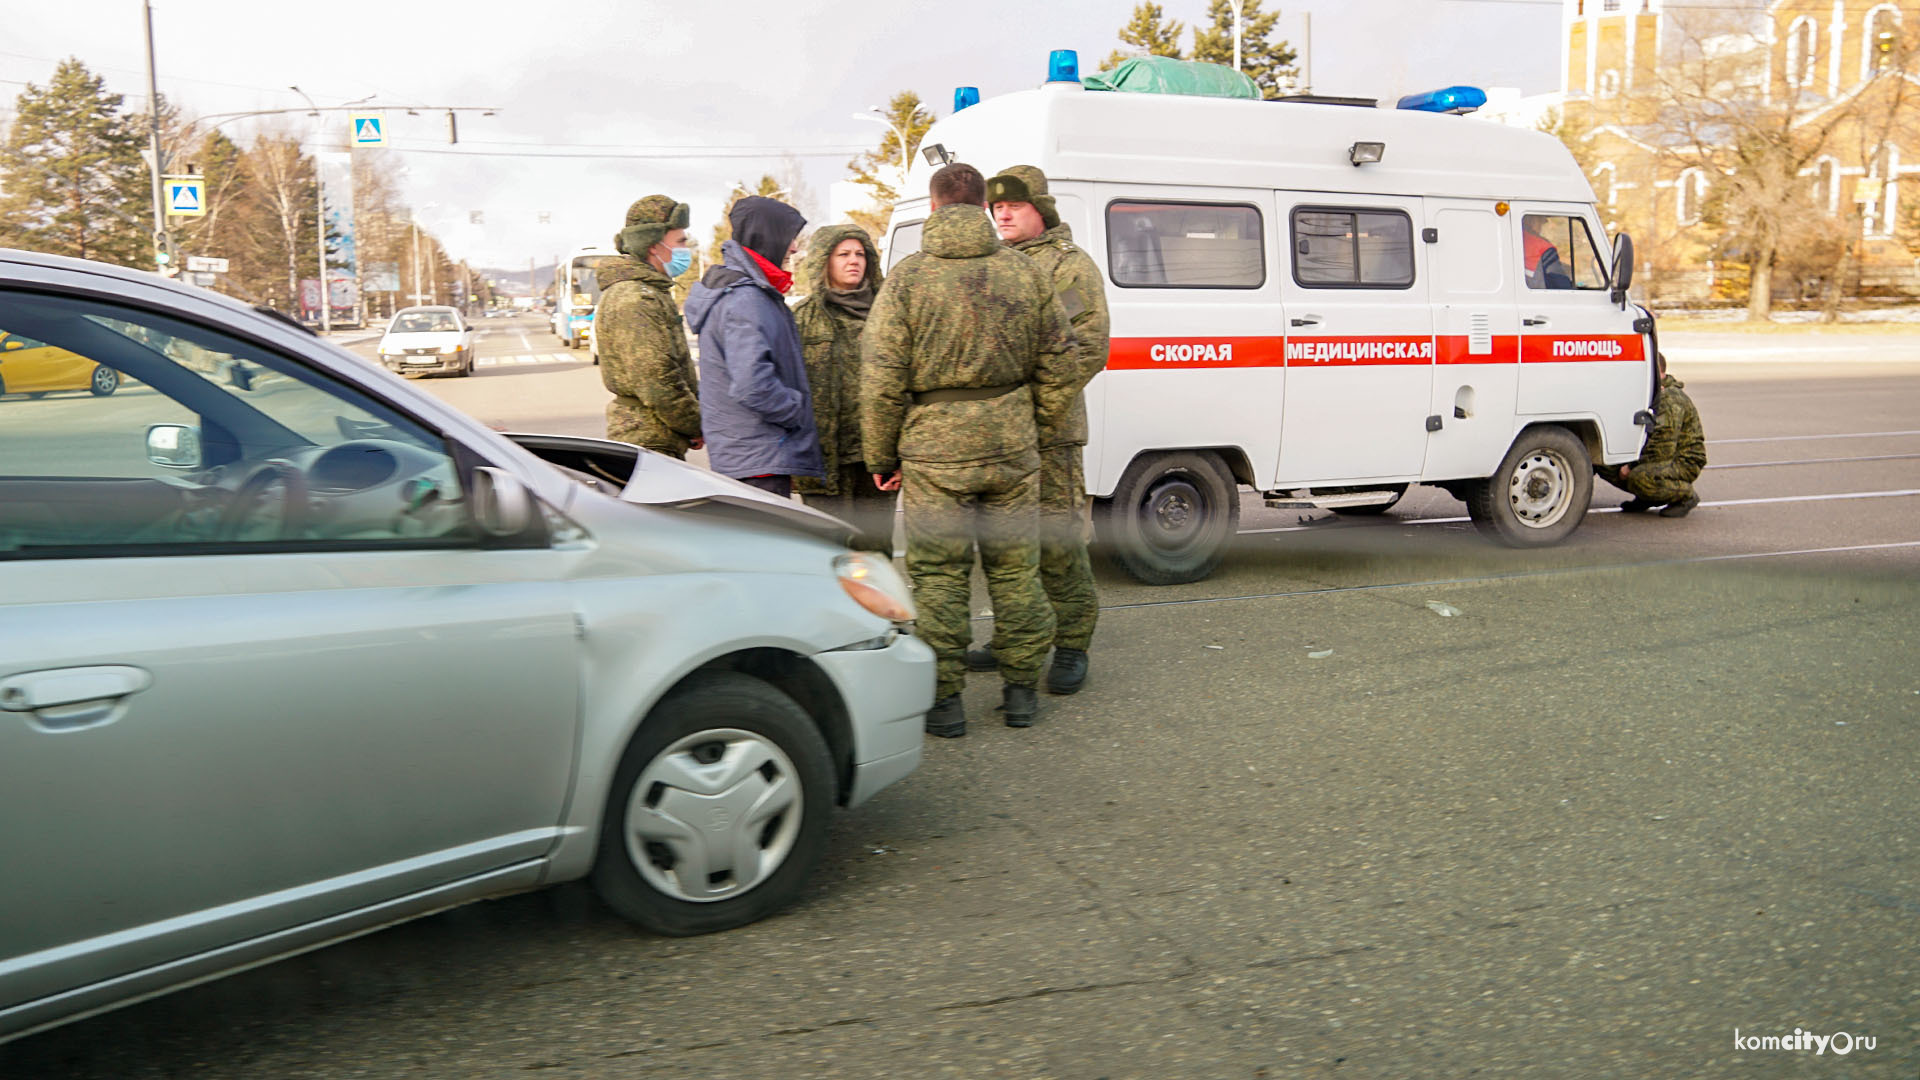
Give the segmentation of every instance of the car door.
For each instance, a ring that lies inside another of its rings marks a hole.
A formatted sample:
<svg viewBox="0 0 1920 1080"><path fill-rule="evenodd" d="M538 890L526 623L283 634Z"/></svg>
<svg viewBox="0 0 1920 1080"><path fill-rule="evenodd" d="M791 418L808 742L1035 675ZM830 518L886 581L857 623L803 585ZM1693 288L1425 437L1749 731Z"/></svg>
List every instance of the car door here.
<svg viewBox="0 0 1920 1080"><path fill-rule="evenodd" d="M1430 414L1440 418L1439 427L1429 434L1424 471L1428 478L1480 477L1493 473L1512 440L1519 356L1518 315L1514 305L1516 261L1509 254L1510 215L1501 214L1494 200L1424 199L1432 242L1429 246L1429 293L1435 321L1436 359Z"/></svg>
<svg viewBox="0 0 1920 1080"><path fill-rule="evenodd" d="M13 333L0 333L0 385L7 393L35 393L86 388L94 364L67 351Z"/></svg>
<svg viewBox="0 0 1920 1080"><path fill-rule="evenodd" d="M1413 197L1280 192L1292 272L1283 278L1283 300L1287 314L1286 387L1277 479L1279 487L1416 478L1423 465L1433 374L1433 321L1426 290L1424 245L1417 243L1415 223L1423 217L1420 199Z"/></svg>
<svg viewBox="0 0 1920 1080"><path fill-rule="evenodd" d="M1648 406L1652 358L1647 356L1642 337L1632 331L1633 315L1612 301L1602 233L1589 208L1572 204L1516 203L1513 208L1519 222L1512 249L1523 268L1518 293L1521 345L1517 408L1522 417L1555 416L1589 417L1599 420L1608 453L1636 453L1644 432L1633 423L1633 416Z"/></svg>
<svg viewBox="0 0 1920 1080"><path fill-rule="evenodd" d="M399 409L328 377L295 356L203 324L113 303L0 290L0 309L50 339L140 380L116 396L54 399L0 427L0 812L10 826L0 834L0 1009L312 924L538 859L554 840L572 768L579 704L575 618L560 579L564 560L537 528L510 543L484 542L468 517L471 457Z"/></svg>

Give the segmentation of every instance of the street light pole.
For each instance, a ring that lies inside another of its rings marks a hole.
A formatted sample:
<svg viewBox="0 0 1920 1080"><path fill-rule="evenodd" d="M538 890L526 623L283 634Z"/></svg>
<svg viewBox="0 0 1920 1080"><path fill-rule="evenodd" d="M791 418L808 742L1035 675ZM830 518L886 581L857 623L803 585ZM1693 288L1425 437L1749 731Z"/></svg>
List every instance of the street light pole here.
<svg viewBox="0 0 1920 1080"><path fill-rule="evenodd" d="M893 133L900 145L901 157L900 188L904 189L911 161L907 135L889 119L878 105L874 105L865 113L852 114L853 118L861 120L881 123ZM917 104L908 116L909 124L924 108L924 104Z"/></svg>
<svg viewBox="0 0 1920 1080"><path fill-rule="evenodd" d="M1234 16L1234 67L1237 72L1241 70L1242 64L1242 19L1244 4L1244 0L1231 0Z"/></svg>
<svg viewBox="0 0 1920 1080"><path fill-rule="evenodd" d="M153 240L156 248L156 264L163 253L171 260L171 241L167 228L162 176L165 163L162 158L161 127L155 56L151 0L143 2L145 18L150 114L151 193L154 218Z"/></svg>
<svg viewBox="0 0 1920 1080"><path fill-rule="evenodd" d="M330 332L330 312L331 308L330 285L327 274L325 205L325 193L321 173L320 155L323 135L317 130L314 140L313 167L316 190L317 210L316 233L317 240L319 303L321 315L321 328L323 333ZM312 116L316 118L316 126L320 125L318 106L309 96L296 85L288 87L304 98L313 109Z"/></svg>

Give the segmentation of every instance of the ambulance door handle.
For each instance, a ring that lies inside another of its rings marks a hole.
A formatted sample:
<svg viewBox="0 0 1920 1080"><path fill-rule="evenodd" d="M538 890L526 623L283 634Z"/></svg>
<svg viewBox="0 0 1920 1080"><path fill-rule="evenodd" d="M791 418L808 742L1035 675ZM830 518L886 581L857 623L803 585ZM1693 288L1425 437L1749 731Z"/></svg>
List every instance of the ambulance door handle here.
<svg viewBox="0 0 1920 1080"><path fill-rule="evenodd" d="M1544 326L1549 324L1549 318L1543 315L1541 316L1522 318L1522 326Z"/></svg>
<svg viewBox="0 0 1920 1080"><path fill-rule="evenodd" d="M1314 315L1308 315L1290 319L1290 324L1294 327L1301 327L1313 325L1319 325L1322 321L1320 316Z"/></svg>

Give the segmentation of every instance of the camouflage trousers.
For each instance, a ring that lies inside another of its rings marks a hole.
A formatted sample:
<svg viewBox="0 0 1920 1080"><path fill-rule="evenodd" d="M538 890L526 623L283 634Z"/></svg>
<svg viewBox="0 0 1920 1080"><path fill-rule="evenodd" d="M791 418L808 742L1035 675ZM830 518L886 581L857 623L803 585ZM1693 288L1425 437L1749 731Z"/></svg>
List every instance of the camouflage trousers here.
<svg viewBox="0 0 1920 1080"><path fill-rule="evenodd" d="M895 495L876 488L872 475L863 462L855 461L839 467L838 494L802 494L805 504L840 518L855 527L856 533L851 544L855 549L878 552L891 559L893 553L894 515Z"/></svg>
<svg viewBox="0 0 1920 1080"><path fill-rule="evenodd" d="M1053 642L1056 647L1084 651L1089 647L1098 618L1098 599L1087 545L1088 505L1085 482L1083 446L1052 447L1041 451L1040 493L1040 577L1054 614L1056 627ZM997 624L992 646L997 654L1002 646Z"/></svg>
<svg viewBox="0 0 1920 1080"><path fill-rule="evenodd" d="M1039 575L1039 471L1032 455L1023 459L986 465L944 466L907 462L901 463L908 571L914 587L918 632L937 657L937 700L960 692L964 686L965 652L971 640L970 615L971 582L976 540L996 621L997 659L1005 682L1035 688L1054 634L1054 617Z"/></svg>
<svg viewBox="0 0 1920 1080"><path fill-rule="evenodd" d="M1698 476L1698 470L1672 462L1642 463L1631 463L1627 476L1621 477L1619 466L1601 466L1596 471L1600 478L1648 503L1656 505L1666 505L1681 501L1694 495L1692 480Z"/></svg>

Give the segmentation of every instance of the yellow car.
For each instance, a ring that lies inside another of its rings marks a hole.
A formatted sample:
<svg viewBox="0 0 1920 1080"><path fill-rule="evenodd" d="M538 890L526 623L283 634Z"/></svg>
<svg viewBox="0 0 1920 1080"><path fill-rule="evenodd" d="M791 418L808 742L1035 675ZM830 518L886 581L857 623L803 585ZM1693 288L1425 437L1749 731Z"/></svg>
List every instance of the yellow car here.
<svg viewBox="0 0 1920 1080"><path fill-rule="evenodd" d="M111 395L120 385L120 373L73 352L5 331L0 331L0 394L23 393L35 396L54 391L71 390L88 390L97 397Z"/></svg>

